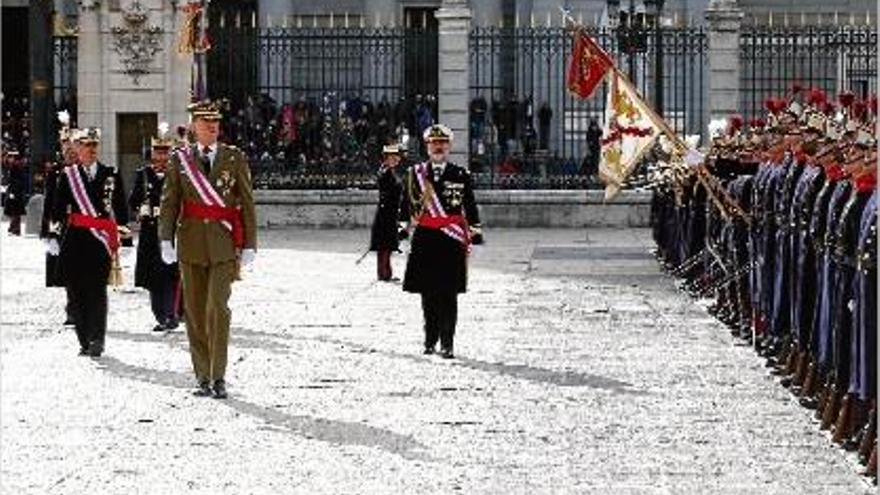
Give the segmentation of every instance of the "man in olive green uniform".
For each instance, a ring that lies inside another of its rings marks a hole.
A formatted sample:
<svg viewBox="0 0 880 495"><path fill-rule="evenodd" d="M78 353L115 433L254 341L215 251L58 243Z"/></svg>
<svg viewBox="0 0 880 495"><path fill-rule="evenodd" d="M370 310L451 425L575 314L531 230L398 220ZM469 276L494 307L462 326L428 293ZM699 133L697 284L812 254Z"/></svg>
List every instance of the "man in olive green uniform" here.
<svg viewBox="0 0 880 495"><path fill-rule="evenodd" d="M161 254L166 263L179 262L184 297L185 317L191 355L198 386L195 396L227 397L225 378L230 319L230 311L227 305L231 292L231 283L236 279L240 265L248 265L254 260L256 247L256 220L249 166L243 153L234 147L218 143L220 112L214 102L202 101L189 106L195 143L175 149L170 161L161 198L159 234Z"/></svg>

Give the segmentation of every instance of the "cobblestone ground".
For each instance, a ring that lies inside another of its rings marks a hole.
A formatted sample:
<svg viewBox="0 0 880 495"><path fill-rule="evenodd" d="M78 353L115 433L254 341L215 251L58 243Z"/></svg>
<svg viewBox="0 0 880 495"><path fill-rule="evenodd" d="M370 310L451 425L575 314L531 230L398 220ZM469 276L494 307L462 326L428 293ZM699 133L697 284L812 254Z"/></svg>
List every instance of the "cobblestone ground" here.
<svg viewBox="0 0 880 495"><path fill-rule="evenodd" d="M36 238L2 238L2 492L18 494L345 493L850 494L871 492L853 458L832 447L810 417L770 375L750 348L735 346L732 337L695 302L678 293L649 256L649 233L643 230L487 231L488 245L476 249L471 261L470 293L461 297L456 361L420 355L421 319L418 297L402 293L399 284L374 284L374 258L355 265L366 231L266 231L256 265L234 289L229 401L194 398L185 333L154 334L145 292L128 288L111 293L107 353L98 360L79 357L72 329L62 327L63 291L43 288L42 249ZM126 282L130 285L134 253L125 253ZM395 273L402 274L404 257L394 259Z"/></svg>

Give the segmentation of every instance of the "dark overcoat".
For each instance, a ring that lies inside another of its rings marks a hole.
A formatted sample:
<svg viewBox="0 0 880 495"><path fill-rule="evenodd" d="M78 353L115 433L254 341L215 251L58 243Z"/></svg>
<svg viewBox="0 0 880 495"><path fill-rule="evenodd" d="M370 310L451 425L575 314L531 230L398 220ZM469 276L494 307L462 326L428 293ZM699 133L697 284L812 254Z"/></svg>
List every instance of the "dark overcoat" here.
<svg viewBox="0 0 880 495"><path fill-rule="evenodd" d="M403 286L405 291L416 293L465 293L467 285L467 246L439 230L418 226L414 230L411 242L411 250L407 263ZM470 226L478 226L480 221L470 172L461 166L448 163L439 179L435 180L431 165L427 166L426 180L431 184L444 210L447 215L463 215ZM401 219L418 218L422 212L425 199L415 176L417 167L408 169L405 183L406 193L402 201L400 215Z"/></svg>
<svg viewBox="0 0 880 495"><path fill-rule="evenodd" d="M378 182L379 201L372 226L371 232L370 251L393 251L399 248L398 228L398 221L401 197L403 188L400 180L392 169L384 168L378 173Z"/></svg>
<svg viewBox="0 0 880 495"><path fill-rule="evenodd" d="M158 235L158 223L161 194L164 182L164 175L160 176L151 166L147 165L136 171L131 194L129 198L129 206L135 213L140 225L137 248L137 257L135 267L135 286L150 290L176 281L178 274L178 267L176 263L168 265L162 261Z"/></svg>

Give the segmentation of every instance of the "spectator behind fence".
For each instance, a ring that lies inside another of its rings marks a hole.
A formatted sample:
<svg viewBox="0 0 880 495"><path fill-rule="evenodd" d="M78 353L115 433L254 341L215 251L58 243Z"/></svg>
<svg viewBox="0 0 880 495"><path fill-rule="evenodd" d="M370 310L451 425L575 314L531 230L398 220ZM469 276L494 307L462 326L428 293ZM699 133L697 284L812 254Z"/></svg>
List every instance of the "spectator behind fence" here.
<svg viewBox="0 0 880 495"><path fill-rule="evenodd" d="M295 101L279 105L268 95L249 96L244 107L230 112L232 116L223 126L223 139L239 147L254 164L255 171L300 172L331 174L369 173L380 158L382 146L388 142L401 139L431 125L435 120L433 95L402 98L393 103L385 96L375 103L369 96L352 94L343 96L329 91L318 98L300 97Z"/></svg>

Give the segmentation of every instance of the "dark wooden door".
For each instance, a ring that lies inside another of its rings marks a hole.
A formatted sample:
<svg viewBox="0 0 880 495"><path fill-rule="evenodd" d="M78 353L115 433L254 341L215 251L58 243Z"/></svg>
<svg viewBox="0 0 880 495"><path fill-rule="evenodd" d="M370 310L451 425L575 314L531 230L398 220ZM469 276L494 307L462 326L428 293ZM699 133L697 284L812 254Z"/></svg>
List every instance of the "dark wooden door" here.
<svg viewBox="0 0 880 495"><path fill-rule="evenodd" d="M158 122L157 113L119 113L117 117L116 127L117 141L117 155L115 164L121 172L126 189L126 193L130 192L135 171L148 160L150 147L151 137L156 134Z"/></svg>

